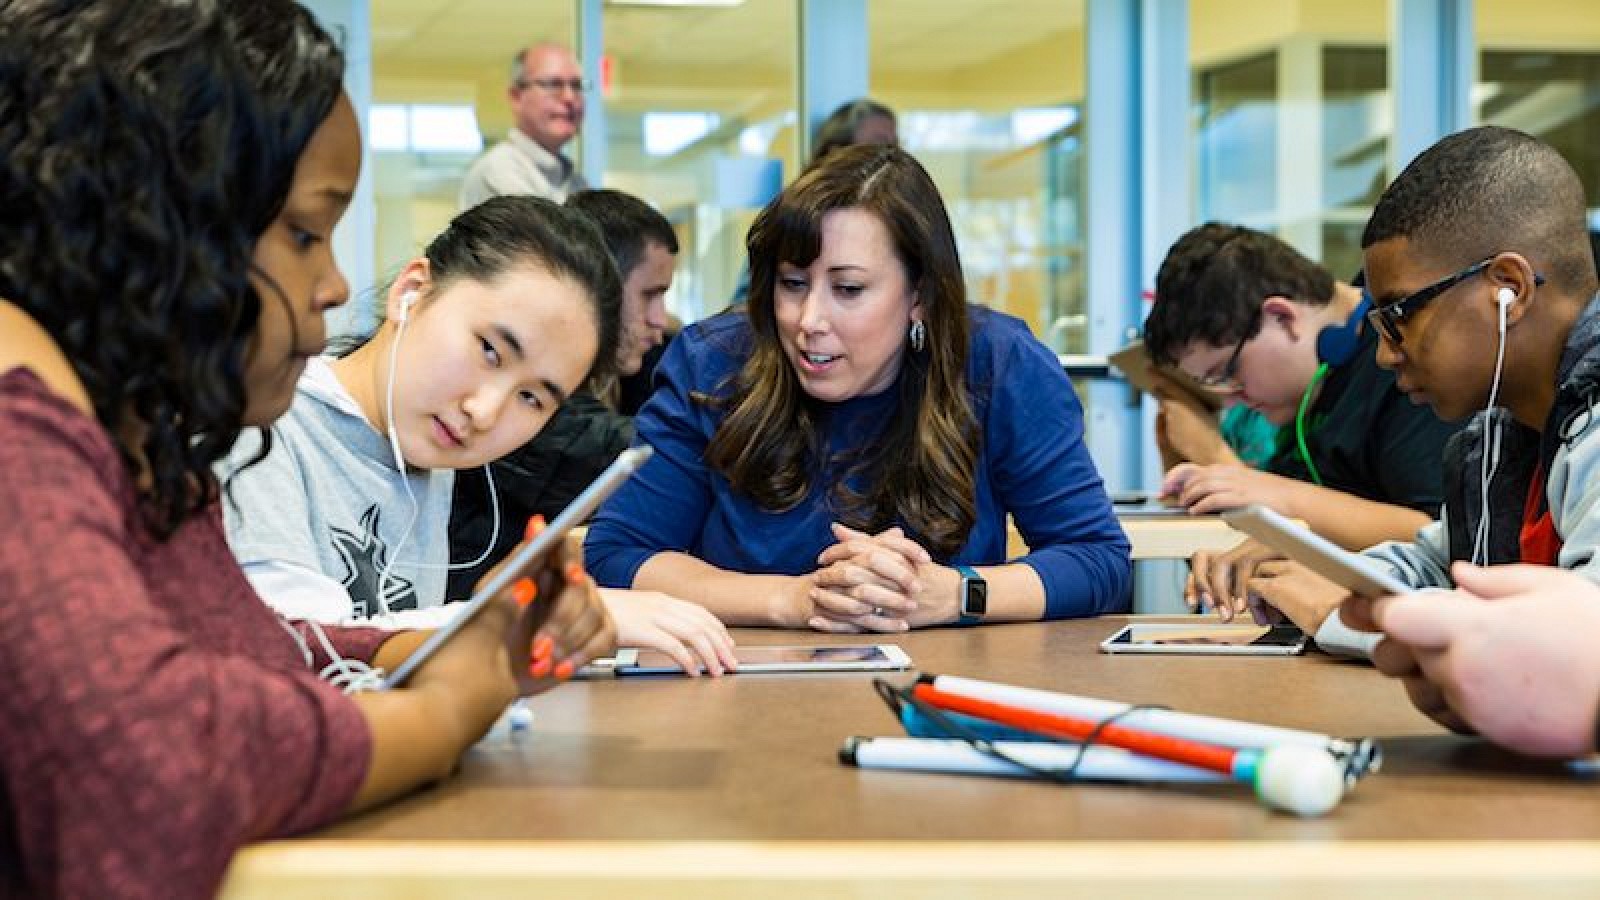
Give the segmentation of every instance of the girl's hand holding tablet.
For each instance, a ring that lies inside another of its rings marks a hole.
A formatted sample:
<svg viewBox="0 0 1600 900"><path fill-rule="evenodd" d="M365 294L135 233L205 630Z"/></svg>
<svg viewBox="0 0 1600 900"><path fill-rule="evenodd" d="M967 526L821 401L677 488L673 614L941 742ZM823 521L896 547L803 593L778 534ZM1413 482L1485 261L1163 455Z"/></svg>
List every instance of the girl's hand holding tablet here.
<svg viewBox="0 0 1600 900"><path fill-rule="evenodd" d="M493 698L471 708L485 710L490 722L515 697L539 693L561 683L587 661L615 650L615 627L593 582L583 570L571 541L561 541L535 563L529 575L504 589L416 671L408 686L424 691L436 685L451 692L480 691ZM543 527L542 519L530 524L527 540L531 540Z"/></svg>
<svg viewBox="0 0 1600 900"><path fill-rule="evenodd" d="M617 629L595 584L582 567L580 549L570 535L535 564L535 571L502 593L495 606L512 614L512 627L501 626L510 656L510 670L517 678L519 696L538 693L570 678L579 667L599 656L610 654L616 647ZM527 540L532 540L544 524L540 518L528 531Z"/></svg>

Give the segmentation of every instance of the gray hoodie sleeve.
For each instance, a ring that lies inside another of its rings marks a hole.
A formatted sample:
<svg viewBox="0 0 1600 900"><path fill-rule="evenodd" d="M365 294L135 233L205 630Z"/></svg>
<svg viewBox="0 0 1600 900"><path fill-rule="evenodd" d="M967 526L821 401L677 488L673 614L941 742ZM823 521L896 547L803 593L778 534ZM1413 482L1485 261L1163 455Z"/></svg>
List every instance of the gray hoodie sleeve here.
<svg viewBox="0 0 1600 900"><path fill-rule="evenodd" d="M1370 659L1373 650L1382 638L1381 634L1355 630L1344 623L1337 609L1324 620L1314 635L1314 639L1319 648L1333 655L1366 659Z"/></svg>
<svg viewBox="0 0 1600 900"><path fill-rule="evenodd" d="M1574 434L1568 435L1552 461L1546 489L1554 525L1563 538L1557 564L1600 583L1600 491L1600 416L1591 415ZM1449 573L1446 519L1449 510L1442 510L1440 520L1423 527L1413 542L1387 542L1366 550L1365 555L1386 564L1396 576L1419 590L1455 587ZM1319 647L1340 655L1369 657L1379 637L1351 630L1335 615L1328 618L1315 636Z"/></svg>
<svg viewBox="0 0 1600 900"><path fill-rule="evenodd" d="M1553 459L1547 485L1547 497L1556 530L1564 539L1557 561L1560 567L1574 571L1596 582L1600 582L1600 562L1595 551L1600 544L1600 417L1591 410L1583 427L1562 444Z"/></svg>
<svg viewBox="0 0 1600 900"><path fill-rule="evenodd" d="M1454 587L1448 573L1449 564L1446 520L1447 510L1442 509L1440 519L1420 528L1413 542L1389 541L1363 551L1363 555L1382 563L1398 578L1418 590ZM1325 651L1335 655L1369 659L1374 648L1381 639L1381 634L1358 631L1349 627L1335 610L1321 625L1314 636L1317 645Z"/></svg>
<svg viewBox="0 0 1600 900"><path fill-rule="evenodd" d="M1388 541L1367 549L1363 555L1382 563L1399 579L1417 589L1432 587L1453 588L1453 582L1449 575L1448 529L1447 524L1448 508L1443 508L1439 519L1422 527L1412 542Z"/></svg>

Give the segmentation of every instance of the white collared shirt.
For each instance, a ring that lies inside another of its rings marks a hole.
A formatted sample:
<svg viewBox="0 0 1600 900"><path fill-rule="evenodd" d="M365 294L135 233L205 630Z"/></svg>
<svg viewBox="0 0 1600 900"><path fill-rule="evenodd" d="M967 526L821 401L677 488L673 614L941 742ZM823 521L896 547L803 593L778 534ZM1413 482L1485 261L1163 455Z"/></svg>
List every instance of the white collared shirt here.
<svg viewBox="0 0 1600 900"><path fill-rule="evenodd" d="M463 179L459 199L461 209L468 209L494 196L511 195L533 195L562 203L572 193L585 189L588 184L570 160L562 154L551 152L514 126L508 132L506 139L488 150L473 163Z"/></svg>

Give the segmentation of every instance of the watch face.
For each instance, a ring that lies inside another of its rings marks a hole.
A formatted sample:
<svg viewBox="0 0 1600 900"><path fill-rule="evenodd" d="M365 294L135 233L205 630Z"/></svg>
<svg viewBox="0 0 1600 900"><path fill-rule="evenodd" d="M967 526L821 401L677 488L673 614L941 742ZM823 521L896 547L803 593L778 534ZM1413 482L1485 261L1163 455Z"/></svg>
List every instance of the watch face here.
<svg viewBox="0 0 1600 900"><path fill-rule="evenodd" d="M987 609L987 582L982 579L968 579L963 580L962 614L979 616L984 614Z"/></svg>

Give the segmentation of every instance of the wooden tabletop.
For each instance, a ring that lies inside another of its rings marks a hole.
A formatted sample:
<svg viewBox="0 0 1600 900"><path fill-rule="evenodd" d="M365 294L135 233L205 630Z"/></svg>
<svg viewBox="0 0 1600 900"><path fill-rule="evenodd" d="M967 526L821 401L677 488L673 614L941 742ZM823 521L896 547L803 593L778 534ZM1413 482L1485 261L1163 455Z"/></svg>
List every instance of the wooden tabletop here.
<svg viewBox="0 0 1600 900"><path fill-rule="evenodd" d="M227 892L234 897L311 895L362 885L362 896L400 896L425 885L428 893L488 896L560 889L568 896L602 895L648 878L651 896L738 894L756 887L770 896L815 896L819 890L919 893L932 884L1055 894L1065 887L1095 885L1134 895L1174 890L1174 879L1202 879L1235 894L1322 886L1342 893L1435 885L1465 896L1539 886L1594 895L1600 884L1600 786L1575 779L1555 765L1518 759L1477 742L1446 734L1411 709L1400 686L1362 665L1315 655L1301 658L1136 657L1100 655L1095 646L1123 619L924 631L897 639L922 672L956 674L1381 741L1385 763L1326 818L1304 820L1266 809L1242 787L1063 786L997 778L859 770L837 762L838 746L849 735L895 735L900 729L863 675L632 679L569 684L531 702L537 718L531 731L479 744L448 782L308 838L249 848L237 860ZM740 630L744 643L820 643L826 639L798 633Z"/></svg>

